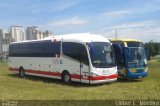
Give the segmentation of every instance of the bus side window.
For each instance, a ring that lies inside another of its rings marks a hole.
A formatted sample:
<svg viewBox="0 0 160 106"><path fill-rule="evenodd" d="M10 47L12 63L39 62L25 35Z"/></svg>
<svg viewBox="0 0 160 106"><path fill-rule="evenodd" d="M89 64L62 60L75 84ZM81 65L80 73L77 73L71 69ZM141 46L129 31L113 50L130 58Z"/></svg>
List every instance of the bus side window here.
<svg viewBox="0 0 160 106"><path fill-rule="evenodd" d="M15 43L14 45L10 45L9 48L10 48L9 55L10 56L14 56L12 57L16 56L19 56L20 55L19 50L19 44L16 45Z"/></svg>
<svg viewBox="0 0 160 106"><path fill-rule="evenodd" d="M44 52L46 56L56 57L55 56L57 55L55 54L60 54L60 42L52 42L48 41L44 43Z"/></svg>
<svg viewBox="0 0 160 106"><path fill-rule="evenodd" d="M9 45L9 56L14 56L14 45Z"/></svg>
<svg viewBox="0 0 160 106"><path fill-rule="evenodd" d="M86 49L84 45L78 43L68 42L64 42L62 45L63 50L63 54L71 58L79 61L87 65L89 64L88 59L87 53Z"/></svg>

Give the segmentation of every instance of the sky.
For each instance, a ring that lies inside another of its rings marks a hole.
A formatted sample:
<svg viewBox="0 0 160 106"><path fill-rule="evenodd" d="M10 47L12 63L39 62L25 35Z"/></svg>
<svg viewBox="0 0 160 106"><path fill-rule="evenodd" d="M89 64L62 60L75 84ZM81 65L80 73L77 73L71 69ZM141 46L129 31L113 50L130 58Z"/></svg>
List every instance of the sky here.
<svg viewBox="0 0 160 106"><path fill-rule="evenodd" d="M115 38L115 29L117 29L117 34L118 38L133 38L141 40L147 42L151 40L160 42L160 0L0 0L0 29L7 29L11 26L15 25L22 26L25 28L29 26L37 26L41 30L47 30L52 31L55 35L75 33L83 33L87 32L100 34L108 38Z"/></svg>

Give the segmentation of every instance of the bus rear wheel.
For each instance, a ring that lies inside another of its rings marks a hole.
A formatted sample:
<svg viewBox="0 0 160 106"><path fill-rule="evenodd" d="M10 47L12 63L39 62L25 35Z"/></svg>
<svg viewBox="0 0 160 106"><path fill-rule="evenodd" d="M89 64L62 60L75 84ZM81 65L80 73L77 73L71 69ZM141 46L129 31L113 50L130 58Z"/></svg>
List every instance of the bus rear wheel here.
<svg viewBox="0 0 160 106"><path fill-rule="evenodd" d="M68 83L72 82L71 81L71 78L69 72L65 72L62 74L62 78L63 82Z"/></svg>
<svg viewBox="0 0 160 106"><path fill-rule="evenodd" d="M19 69L19 76L22 78L26 77L25 76L25 71L22 67L20 68Z"/></svg>

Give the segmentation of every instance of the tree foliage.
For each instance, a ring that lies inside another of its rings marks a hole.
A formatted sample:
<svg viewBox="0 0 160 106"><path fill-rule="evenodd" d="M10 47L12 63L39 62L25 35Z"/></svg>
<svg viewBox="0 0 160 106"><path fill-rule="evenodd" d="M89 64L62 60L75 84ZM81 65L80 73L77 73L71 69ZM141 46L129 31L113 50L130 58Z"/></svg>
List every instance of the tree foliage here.
<svg viewBox="0 0 160 106"><path fill-rule="evenodd" d="M160 54L160 42L155 42L152 40L146 43L144 44L146 45L144 45L147 50L148 50L148 54L149 56L148 57L152 56L156 56L156 55Z"/></svg>

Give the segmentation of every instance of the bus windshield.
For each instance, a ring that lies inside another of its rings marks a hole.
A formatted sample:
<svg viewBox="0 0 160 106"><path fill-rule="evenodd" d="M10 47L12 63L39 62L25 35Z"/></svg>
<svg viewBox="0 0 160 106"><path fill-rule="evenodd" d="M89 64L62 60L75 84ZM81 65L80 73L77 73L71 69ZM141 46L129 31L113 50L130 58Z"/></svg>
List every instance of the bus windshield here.
<svg viewBox="0 0 160 106"><path fill-rule="evenodd" d="M99 68L103 68L114 67L115 65L115 57L113 51L113 50L110 43L104 42L91 42L88 47L89 49L91 60L93 67Z"/></svg>
<svg viewBox="0 0 160 106"><path fill-rule="evenodd" d="M144 46L143 42L127 42L128 47L144 47Z"/></svg>
<svg viewBox="0 0 160 106"><path fill-rule="evenodd" d="M145 54L145 49L141 47L137 47L139 48L129 48L129 56L127 56L127 60L129 68L130 67L139 67L143 66L147 64L146 53Z"/></svg>

